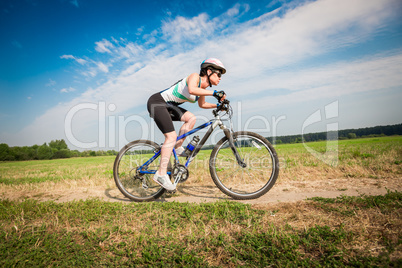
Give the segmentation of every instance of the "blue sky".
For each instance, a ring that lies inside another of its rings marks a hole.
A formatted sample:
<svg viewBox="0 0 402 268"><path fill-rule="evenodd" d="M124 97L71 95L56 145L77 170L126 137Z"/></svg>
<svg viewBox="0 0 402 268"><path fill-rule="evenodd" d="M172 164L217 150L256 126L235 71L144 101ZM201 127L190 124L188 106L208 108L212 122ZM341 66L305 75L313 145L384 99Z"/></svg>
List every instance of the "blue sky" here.
<svg viewBox="0 0 402 268"><path fill-rule="evenodd" d="M328 124L335 123L339 129L366 127L401 123L402 77L402 2L397 0L244 1L180 1L64 0L3 0L0 4L0 30L2 41L0 45L0 142L15 145L41 144L56 139L65 139L72 148L106 148L119 149L125 141L140 138L160 138L159 133L151 134L154 127L146 112L146 103L148 96L167 87L179 79L198 71L200 62L207 57L216 57L223 61L228 70L218 87L226 91L235 108L234 127L252 129L266 136L299 134L303 132L326 131ZM201 110L197 105L184 104L204 122L211 112ZM306 120L319 109L323 119L304 128ZM325 117L325 107L332 103L337 103L336 117Z"/></svg>

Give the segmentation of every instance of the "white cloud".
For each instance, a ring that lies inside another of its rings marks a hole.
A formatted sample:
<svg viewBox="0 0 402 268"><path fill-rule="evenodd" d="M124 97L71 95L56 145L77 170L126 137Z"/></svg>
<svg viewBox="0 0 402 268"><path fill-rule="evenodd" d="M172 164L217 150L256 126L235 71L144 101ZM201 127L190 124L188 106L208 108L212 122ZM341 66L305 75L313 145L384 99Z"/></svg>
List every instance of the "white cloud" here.
<svg viewBox="0 0 402 268"><path fill-rule="evenodd" d="M103 73L108 73L109 71L109 69L107 65L101 62L98 62L96 63L100 71L105 72Z"/></svg>
<svg viewBox="0 0 402 268"><path fill-rule="evenodd" d="M88 62L86 60L79 58L74 59L80 64L83 65L84 65Z"/></svg>
<svg viewBox="0 0 402 268"><path fill-rule="evenodd" d="M139 63L136 63L136 64L129 66L126 70L122 71L121 75L123 76L127 76L133 74L139 70L139 69L143 67L143 64Z"/></svg>
<svg viewBox="0 0 402 268"><path fill-rule="evenodd" d="M173 44L182 48L185 44L194 42L198 45L208 38L214 38L218 35L223 35L227 33L228 26L236 23L236 18L239 17L248 11L250 7L246 4L236 4L235 6L219 16L211 19L206 13L202 13L192 18L186 18L182 16L178 16L172 20L168 20L163 22L161 29L162 38Z"/></svg>
<svg viewBox="0 0 402 268"><path fill-rule="evenodd" d="M203 13L195 17L188 19L181 16L177 16L173 21L164 22L162 26L162 32L164 37L174 43L179 43L186 40L186 42L198 39L205 34L208 35L208 31L209 32L213 31L214 24L209 18L207 14Z"/></svg>
<svg viewBox="0 0 402 268"><path fill-rule="evenodd" d="M55 81L51 79L50 78L48 84L47 82L45 86L47 87L51 87L56 85L57 84L56 81Z"/></svg>
<svg viewBox="0 0 402 268"><path fill-rule="evenodd" d="M97 68L91 67L87 69L86 70L81 72L82 75L86 77L91 78L95 77L98 73Z"/></svg>
<svg viewBox="0 0 402 268"><path fill-rule="evenodd" d="M107 64L96 60L89 61L96 66L89 67L82 74L93 77L100 71L109 75L109 80L96 88L88 90L69 102L54 107L41 116L15 136L15 140L39 143L64 136L64 119L69 110L81 103L96 103L107 100L107 104L117 105L116 113L123 116L131 109L137 107L146 114L146 101L151 94L165 88L191 71L198 72L199 64L204 58L213 56L222 59L228 70L221 83L230 96L239 99L243 96L256 95L256 100L252 102L252 107L258 107L261 114L270 104L284 107L314 99L356 93L366 90L378 90L382 87L402 86L402 82L396 75L402 64L400 53L356 60L352 62L343 61L308 69L299 68L292 72L288 71L288 66L297 65L305 59L363 42L374 35L391 18L395 18L395 1L373 0L368 2L364 0L320 0L292 9L279 16L277 10L248 22L237 24L222 36L218 37L219 27L214 28L219 20L215 18L210 19L205 13L192 18L177 17L172 21L163 23L161 31L167 43L155 44L147 50L146 44L140 45L120 39L112 39L113 43L105 39L96 43L95 51L106 53L113 58ZM99 117L97 111L88 111L74 118L74 129L88 140L94 140L98 136L87 136L97 130L97 121ZM112 64L123 58L128 64L118 74L111 72ZM226 18L226 25L230 24L230 16L237 16L242 13L239 7L237 12L236 7L218 18ZM178 42L193 43L189 48L180 52L171 46ZM277 96L266 96L270 91L285 89L284 94ZM214 39L200 38L208 28ZM77 60L73 55L65 55L60 58ZM243 6L243 13L248 9Z"/></svg>
<svg viewBox="0 0 402 268"><path fill-rule="evenodd" d="M62 59L74 59L76 58L72 55L63 55L59 57Z"/></svg>
<svg viewBox="0 0 402 268"><path fill-rule="evenodd" d="M216 51L224 57L226 62L232 67L231 72L240 75L244 73L245 65L248 72L261 75L266 75L268 71L306 58L325 53L332 50L353 45L364 41L384 25L389 17L395 17L393 6L394 0L387 1L375 0L368 4L363 0L340 1L334 0L323 0L310 3L289 11L282 17L262 17L262 21L257 20L258 24L254 21L249 24L244 24L239 32L222 39L213 40L223 48Z"/></svg>
<svg viewBox="0 0 402 268"><path fill-rule="evenodd" d="M64 88L60 90L60 93L68 93L76 91L76 89L71 87L67 88Z"/></svg>
<svg viewBox="0 0 402 268"><path fill-rule="evenodd" d="M248 110L257 110L261 107L267 106L271 109L290 106L296 103L304 103L314 100L320 100L337 98L364 92L379 91L390 88L398 87L402 87L402 76L400 76L400 71L402 64L402 51L394 55L377 55L350 62L339 62L325 66L321 66L317 68L302 69L297 71L280 73L253 83L249 83L247 86L254 89L252 93L260 97L252 101L253 105Z"/></svg>
<svg viewBox="0 0 402 268"><path fill-rule="evenodd" d="M105 39L101 40L103 41L95 42L96 45L95 50L101 53L111 53L113 52L109 49L113 49L114 47L114 45L109 41Z"/></svg>
<svg viewBox="0 0 402 268"><path fill-rule="evenodd" d="M76 57L72 55L63 55L59 57L62 59L72 59L79 63L79 64L84 65L87 63L87 60L85 60L81 58Z"/></svg>

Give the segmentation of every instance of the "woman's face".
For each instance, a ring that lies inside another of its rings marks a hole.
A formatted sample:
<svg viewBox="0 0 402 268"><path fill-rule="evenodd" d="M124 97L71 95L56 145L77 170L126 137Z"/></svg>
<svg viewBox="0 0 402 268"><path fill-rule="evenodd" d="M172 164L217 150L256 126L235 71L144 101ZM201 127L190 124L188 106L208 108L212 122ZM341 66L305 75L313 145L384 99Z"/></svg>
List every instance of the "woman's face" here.
<svg viewBox="0 0 402 268"><path fill-rule="evenodd" d="M218 85L221 79L221 74L219 70L211 71L210 69L209 71L213 73L212 74L210 77L211 84L216 86L217 85Z"/></svg>

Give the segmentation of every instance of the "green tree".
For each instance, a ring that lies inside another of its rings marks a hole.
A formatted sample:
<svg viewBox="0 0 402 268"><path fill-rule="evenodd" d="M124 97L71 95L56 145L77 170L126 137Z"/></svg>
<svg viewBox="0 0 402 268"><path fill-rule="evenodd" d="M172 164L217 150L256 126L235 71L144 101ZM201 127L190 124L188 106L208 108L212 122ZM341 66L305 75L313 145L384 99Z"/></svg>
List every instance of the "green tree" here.
<svg viewBox="0 0 402 268"><path fill-rule="evenodd" d="M60 149L62 150L57 150L53 155L53 159L66 158L70 158L71 156L71 154L70 150L66 149Z"/></svg>
<svg viewBox="0 0 402 268"><path fill-rule="evenodd" d="M68 149L68 147L65 141L63 140L65 139L60 139L62 140L53 140L49 143L49 147L59 150L66 149Z"/></svg>
<svg viewBox="0 0 402 268"><path fill-rule="evenodd" d="M43 145L39 146L37 151L38 159L42 160L45 159L51 159L53 155L52 149L45 143Z"/></svg>
<svg viewBox="0 0 402 268"><path fill-rule="evenodd" d="M70 151L70 156L73 157L80 157L81 155L81 153L77 150L72 150L74 151Z"/></svg>
<svg viewBox="0 0 402 268"><path fill-rule="evenodd" d="M107 155L116 155L119 153L117 151L113 150L108 150L107 153Z"/></svg>
<svg viewBox="0 0 402 268"><path fill-rule="evenodd" d="M1 145L0 143L0 161L11 161L15 160L14 156L11 153L10 147L6 144L2 143Z"/></svg>
<svg viewBox="0 0 402 268"><path fill-rule="evenodd" d="M28 146L25 146L21 147L14 147L12 148L14 156L15 156L15 160L23 161L26 160L32 160L36 153L33 148Z"/></svg>

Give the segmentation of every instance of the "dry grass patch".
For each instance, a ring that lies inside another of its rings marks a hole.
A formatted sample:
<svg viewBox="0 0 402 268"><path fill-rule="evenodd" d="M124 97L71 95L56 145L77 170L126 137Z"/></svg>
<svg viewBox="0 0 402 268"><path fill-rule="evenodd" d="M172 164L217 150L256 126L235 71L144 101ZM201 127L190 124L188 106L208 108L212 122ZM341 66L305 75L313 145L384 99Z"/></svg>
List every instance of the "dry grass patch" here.
<svg viewBox="0 0 402 268"><path fill-rule="evenodd" d="M389 203L380 196L340 197L335 199L317 198L313 198L309 201L303 201L271 205L253 205L253 208L260 209L269 212L264 216L264 221L270 222L277 226L283 226L287 225L299 230L307 230L319 226L328 226L333 230L341 228L346 232L353 236L353 240L343 244L343 247L354 254L362 254L367 257L372 256L378 257L385 252L390 251L392 260L401 260L402 256L402 200L400 194L396 192L389 192L388 196L391 200Z"/></svg>

